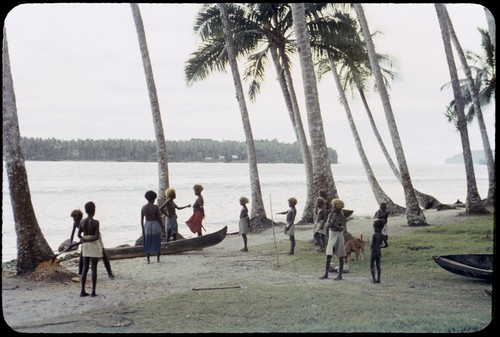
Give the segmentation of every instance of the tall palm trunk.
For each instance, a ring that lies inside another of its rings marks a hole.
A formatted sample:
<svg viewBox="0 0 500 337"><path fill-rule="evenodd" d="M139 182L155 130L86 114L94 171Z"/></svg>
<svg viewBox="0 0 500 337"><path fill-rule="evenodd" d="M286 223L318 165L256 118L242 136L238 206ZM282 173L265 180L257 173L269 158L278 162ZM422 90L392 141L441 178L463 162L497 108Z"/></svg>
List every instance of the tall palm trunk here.
<svg viewBox="0 0 500 337"><path fill-rule="evenodd" d="M289 65L288 59L284 51L277 51L273 45L270 49L277 74L279 83L282 90L287 108L297 140L300 146L306 175L306 200L302 216L301 222L306 223L310 223L314 221L314 207L315 195L313 181L313 168L311 154L306 137L300 114L300 110L295 91ZM282 62L280 62L280 54Z"/></svg>
<svg viewBox="0 0 500 337"><path fill-rule="evenodd" d="M482 111L479 100L479 95L478 90L475 84L464 52L455 33L451 20L445 6L443 6L443 11L446 18L451 39L454 45L466 76L475 114L477 118L479 128L482 139L488 174L489 180L489 186L487 196L487 203L493 206L495 199L496 182L495 173L495 163L492 152Z"/></svg>
<svg viewBox="0 0 500 337"><path fill-rule="evenodd" d="M367 48L370 63L380 95L384 109L388 126L390 132L399 166L399 171L401 175L406 204L406 212L407 222L409 226L418 226L427 225L425 216L419 206L411 180L399 134L387 91L382 77L380 67L377 60L375 49L371 36L362 5L358 2L353 5L359 20L362 32Z"/></svg>
<svg viewBox="0 0 500 337"><path fill-rule="evenodd" d="M224 32L229 65L230 65L236 92L236 94L242 119L247 147L252 199L251 217L252 225L258 227L266 226L269 222L267 218L263 202L258 171L255 148L248 111L246 106L244 94L238 67L232 34L229 25L229 17L225 3L219 3L220 14L223 25Z"/></svg>
<svg viewBox="0 0 500 337"><path fill-rule="evenodd" d="M449 70L455 102L455 107L457 115L457 120L458 130L460 134L463 152L465 166L467 186L466 214L484 214L488 212L482 203L477 189L473 163L468 134L467 125L462 97L460 90L459 80L453 56L453 52L451 47L450 34L444 4L435 3L436 10L444 46L446 58Z"/></svg>
<svg viewBox="0 0 500 337"><path fill-rule="evenodd" d="M393 173L400 183L402 184L402 180L401 176L386 147L379 132L368 104L363 90L361 85L358 80L356 84L359 93L366 112L368 116L372 129L382 151ZM416 189L414 189L418 201L420 206L425 209L434 209L438 207L441 203L435 197L421 192Z"/></svg>
<svg viewBox="0 0 500 337"><path fill-rule="evenodd" d="M385 203L390 214L401 214L405 212L405 208L395 204L385 192L381 188L372 170L365 152L350 109L349 105L338 74L336 66L331 57L329 58L330 66L341 100L341 102L344 107L357 149L360 157L367 177L373 193L378 204Z"/></svg>
<svg viewBox="0 0 500 337"><path fill-rule="evenodd" d="M2 115L3 125L3 155L6 165L10 196L13 210L14 222L17 239L17 275L32 273L40 262L50 260L54 254L41 231L37 221L31 199L25 162L24 155L20 145L20 133L14 87L10 63L5 25L3 31L3 88L2 92L3 100L3 111Z"/></svg>
<svg viewBox="0 0 500 337"><path fill-rule="evenodd" d="M158 200L158 204L162 204L166 200L165 191L169 186L168 161L166 144L162 122L158 98L147 43L141 14L137 3L130 3L137 33L140 50L144 67L151 107L156 141L158 166L159 181Z"/></svg>
<svg viewBox="0 0 500 337"><path fill-rule="evenodd" d="M329 199L338 198L337 190L334 181L328 154L321 113L315 73L313 64L309 38L309 33L307 29L305 15L305 8L303 3L291 3L294 29L296 36L304 88L305 99L307 111L313 168L313 183L316 196L321 188L327 191Z"/></svg>

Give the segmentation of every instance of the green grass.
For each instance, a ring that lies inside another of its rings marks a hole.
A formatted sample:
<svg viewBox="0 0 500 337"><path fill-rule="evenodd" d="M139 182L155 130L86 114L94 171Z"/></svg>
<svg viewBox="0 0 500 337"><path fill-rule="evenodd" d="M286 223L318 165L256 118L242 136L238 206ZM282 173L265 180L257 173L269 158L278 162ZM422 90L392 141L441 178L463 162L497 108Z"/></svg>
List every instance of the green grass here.
<svg viewBox="0 0 500 337"><path fill-rule="evenodd" d="M352 273L345 276L346 280L341 282L325 281L278 285L257 284L247 284L245 290L227 291L222 294L215 292L176 294L167 301L159 300L158 306L169 312L164 306L170 303L179 320L190 323L162 328L174 332L198 332L202 331L221 332L410 332L427 333L431 332L456 333L481 331L491 322L492 300L483 290L490 289L492 284L455 275L444 270L432 260L432 256L457 253L493 253L493 216L476 216L455 224L419 228L409 235L390 237L390 249L383 249L382 264L382 285L370 284L369 248L364 261L351 263ZM316 252L311 241L298 241L294 258L278 255L279 269L287 272L319 277L324 271L325 256ZM273 244L251 248L267 255L275 256L275 248ZM288 249L289 242L281 241L278 245L278 251L285 253ZM191 319L184 319L188 314Z"/></svg>

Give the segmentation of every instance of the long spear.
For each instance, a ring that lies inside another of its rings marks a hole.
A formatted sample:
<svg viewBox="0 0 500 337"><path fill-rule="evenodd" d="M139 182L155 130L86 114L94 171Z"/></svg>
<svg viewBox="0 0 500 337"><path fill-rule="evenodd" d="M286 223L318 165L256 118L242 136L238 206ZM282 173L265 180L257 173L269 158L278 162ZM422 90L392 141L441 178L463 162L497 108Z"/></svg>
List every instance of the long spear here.
<svg viewBox="0 0 500 337"><path fill-rule="evenodd" d="M270 205L271 217L273 233L274 247L275 247L277 263L277 267L279 268L278 250L276 241L275 232L273 217L272 204L271 194L269 195L270 201Z"/></svg>

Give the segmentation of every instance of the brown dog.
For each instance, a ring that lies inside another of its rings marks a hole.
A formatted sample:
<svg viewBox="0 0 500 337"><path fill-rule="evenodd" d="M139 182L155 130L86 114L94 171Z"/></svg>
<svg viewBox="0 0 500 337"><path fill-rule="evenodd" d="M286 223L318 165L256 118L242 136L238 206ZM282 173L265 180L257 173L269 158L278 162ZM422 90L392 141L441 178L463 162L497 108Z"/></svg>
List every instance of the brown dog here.
<svg viewBox="0 0 500 337"><path fill-rule="evenodd" d="M350 255L351 257L352 252L356 252L356 261L363 260L364 258L364 249L365 243L363 239L363 234L361 233L359 238L355 238L350 240L346 242L345 247L345 252L346 254L345 259L345 263L349 263Z"/></svg>

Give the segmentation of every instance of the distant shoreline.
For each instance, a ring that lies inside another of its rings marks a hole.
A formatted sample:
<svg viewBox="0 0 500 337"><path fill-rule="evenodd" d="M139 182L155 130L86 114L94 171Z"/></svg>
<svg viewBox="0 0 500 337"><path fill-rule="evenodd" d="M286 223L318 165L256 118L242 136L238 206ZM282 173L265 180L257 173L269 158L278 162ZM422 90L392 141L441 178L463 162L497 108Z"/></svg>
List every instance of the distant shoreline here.
<svg viewBox="0 0 500 337"><path fill-rule="evenodd" d="M84 139L70 140L31 138L21 137L21 147L27 160L56 160L95 161L142 162L157 162L157 150L156 141L150 140L122 139ZM247 162L248 156L246 142L240 141L221 141L209 139L191 139L187 141L166 140L167 156L169 162ZM275 140L254 140L257 163L303 163L303 158L299 142L289 143L279 142ZM331 163L338 163L338 155L334 149L328 148L328 155Z"/></svg>

